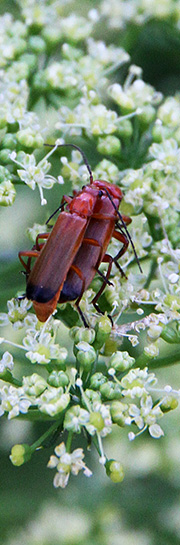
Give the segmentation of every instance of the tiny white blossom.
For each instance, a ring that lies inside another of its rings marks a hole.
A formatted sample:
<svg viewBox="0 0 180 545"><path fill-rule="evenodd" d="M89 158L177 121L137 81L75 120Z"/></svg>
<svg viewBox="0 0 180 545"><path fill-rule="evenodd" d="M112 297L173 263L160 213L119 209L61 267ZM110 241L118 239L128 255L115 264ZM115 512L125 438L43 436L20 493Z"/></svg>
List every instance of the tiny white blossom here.
<svg viewBox="0 0 180 545"><path fill-rule="evenodd" d="M78 475L79 471L83 470L84 474L89 477L92 475L92 472L88 469L83 460L84 456L83 449L79 448L75 449L71 454L66 451L65 443L62 443L55 448L55 455L51 456L49 461L46 467L52 468L56 468L57 472L54 478L53 483L56 488L58 487L65 488L67 485L69 478L71 472L74 475Z"/></svg>
<svg viewBox="0 0 180 545"><path fill-rule="evenodd" d="M111 433L112 429L112 421L109 407L96 401L94 401L92 405L92 411L89 415L89 420L85 425L86 428L90 435L95 435L93 434L99 433L101 437L104 437L110 433Z"/></svg>
<svg viewBox="0 0 180 545"><path fill-rule="evenodd" d="M56 388L57 387L52 387L48 385L48 387L40 396L37 400L38 406L40 411L45 414L52 416L52 417L62 412L68 406L70 399L70 398L69 394L65 393L62 387Z"/></svg>
<svg viewBox="0 0 180 545"><path fill-rule="evenodd" d="M11 419L17 417L20 413L25 414L27 413L29 408L33 403L33 399L28 397L25 393L22 387L18 388L15 387L11 385L10 386L6 385L4 385L1 389L1 398L0 415L1 415L7 412L8 414L8 419Z"/></svg>
<svg viewBox="0 0 180 545"><path fill-rule="evenodd" d="M6 370L12 371L14 364L12 355L7 351L3 354L3 355L0 361L0 374L4 372Z"/></svg>
<svg viewBox="0 0 180 545"><path fill-rule="evenodd" d="M159 406L153 406L153 402L151 396L149 395L145 395L141 398L140 403L140 407L134 404L130 404L129 409L129 415L131 416L132 420L137 426L141 431L144 427L149 427L155 424L156 424L156 419L161 417L164 415L163 414Z"/></svg>
<svg viewBox="0 0 180 545"><path fill-rule="evenodd" d="M66 429L69 431L73 431L77 433L80 433L82 426L85 426L89 421L89 413L87 410L82 408L78 405L76 405L67 410L66 413L64 421L64 429Z"/></svg>
<svg viewBox="0 0 180 545"><path fill-rule="evenodd" d="M47 160L45 156L37 165L36 160L34 155L26 154L23 152L21 152L21 157L19 162L17 155L15 159L14 153L11 153L11 158L17 165L21 167L21 169L18 169L17 172L21 180L25 182L32 190L35 190L37 184L40 193L41 199L41 203L42 205L44 200L43 195L43 188L48 189L52 188L56 181L54 177L47 174L51 167L51 164Z"/></svg>
<svg viewBox="0 0 180 545"><path fill-rule="evenodd" d="M42 331L44 330L36 331L28 329L26 337L23 340L23 344L27 351L25 356L33 363L45 364L49 363L53 359L66 360L67 354L67 350L54 343L54 339L48 331Z"/></svg>
<svg viewBox="0 0 180 545"><path fill-rule="evenodd" d="M138 368L136 369L132 369L121 379L122 393L123 396L127 396L133 399L136 397L140 398L146 394L147 394L149 386L153 386L157 381L156 377L155 377L154 373L150 373L148 372L148 368L147 367L142 370Z"/></svg>

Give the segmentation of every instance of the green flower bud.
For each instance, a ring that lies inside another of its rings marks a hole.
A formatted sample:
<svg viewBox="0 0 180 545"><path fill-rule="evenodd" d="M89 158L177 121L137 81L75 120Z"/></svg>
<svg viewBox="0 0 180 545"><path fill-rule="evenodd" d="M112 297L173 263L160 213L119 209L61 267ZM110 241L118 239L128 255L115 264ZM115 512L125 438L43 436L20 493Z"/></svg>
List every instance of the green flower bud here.
<svg viewBox="0 0 180 545"><path fill-rule="evenodd" d="M97 432L101 432L104 427L104 420L100 412L96 411L98 412L92 412L90 413L89 422L92 425L96 428Z"/></svg>
<svg viewBox="0 0 180 545"><path fill-rule="evenodd" d="M109 337L106 341L103 348L103 354L107 357L108 357L115 353L117 349L117 342L113 339Z"/></svg>
<svg viewBox="0 0 180 545"><path fill-rule="evenodd" d="M175 409L178 407L178 401L176 397L172 395L168 395L163 401L161 405L161 410L165 413Z"/></svg>
<svg viewBox="0 0 180 545"><path fill-rule="evenodd" d="M51 386L58 387L60 386L65 387L69 384L69 379L67 374L62 371L58 371L54 370L49 376L47 380L47 381Z"/></svg>
<svg viewBox="0 0 180 545"><path fill-rule="evenodd" d="M95 337L95 333L94 329L89 328L77 327L76 326L72 328L71 327L70 336L74 341L75 345L76 344L81 341L88 342L86 343L92 344L94 341Z"/></svg>
<svg viewBox="0 0 180 545"><path fill-rule="evenodd" d="M116 137L110 135L105 138L99 138L98 141L97 149L99 152L100 153L108 155L114 155L118 154L119 155L121 151L121 143L119 139Z"/></svg>
<svg viewBox="0 0 180 545"><path fill-rule="evenodd" d="M162 331L162 327L160 325L156 324L150 326L147 332L148 340L153 341L157 340L160 336Z"/></svg>
<svg viewBox="0 0 180 545"><path fill-rule="evenodd" d="M42 34L44 39L47 43L50 48L51 46L51 48L55 46L61 41L62 37L62 33L58 25L57 29L56 27L53 27L53 31L52 32L52 27L51 25L49 26L45 26L42 31Z"/></svg>
<svg viewBox="0 0 180 545"><path fill-rule="evenodd" d="M24 53L21 57L21 63L23 63L28 71L28 75L29 74L36 68L37 64L37 58L35 54L29 53Z"/></svg>
<svg viewBox="0 0 180 545"><path fill-rule="evenodd" d="M91 377L90 381L90 385L92 389L99 389L99 387L107 381L106 377L101 372L97 372Z"/></svg>
<svg viewBox="0 0 180 545"><path fill-rule="evenodd" d="M141 126L148 125L155 119L156 113L155 108L150 104L143 106L143 112L138 115L138 119L140 123Z"/></svg>
<svg viewBox="0 0 180 545"><path fill-rule="evenodd" d="M171 326L167 325L169 326L165 326L162 331L160 337L167 342L170 343L174 344L175 343L180 343L180 335L179 337L177 333Z"/></svg>
<svg viewBox="0 0 180 545"><path fill-rule="evenodd" d="M31 36L29 39L29 45L32 50L37 53L42 53L44 52L46 48L46 44L44 40L39 36Z"/></svg>
<svg viewBox="0 0 180 545"><path fill-rule="evenodd" d="M0 116L0 129L3 129L5 126L6 128L7 122L5 118L4 116L3 118L3 114L1 111Z"/></svg>
<svg viewBox="0 0 180 545"><path fill-rule="evenodd" d="M10 154L12 150L8 148L4 149L3 148L0 152L0 162L3 164L9 164L10 162Z"/></svg>
<svg viewBox="0 0 180 545"><path fill-rule="evenodd" d="M132 367L135 362L135 359L128 354L128 352L123 352L117 351L116 353L112 355L109 361L109 365L110 369L111 367L118 371L123 372L126 370L127 370Z"/></svg>
<svg viewBox="0 0 180 545"><path fill-rule="evenodd" d="M120 386L116 383L112 381L107 381L107 382L101 385L100 388L100 392L103 398L111 400L115 399L119 399L121 396L121 392L122 390Z"/></svg>
<svg viewBox="0 0 180 545"><path fill-rule="evenodd" d="M56 367L57 365L60 369L64 371L66 368L65 362L66 362L68 354L67 349L64 347L59 347L58 352L58 359L56 361Z"/></svg>
<svg viewBox="0 0 180 545"><path fill-rule="evenodd" d="M34 373L30 376L24 376L23 379L22 383L24 391L24 392L30 396L38 396L43 392L44 392L47 387L47 383L45 379L38 374L36 373Z"/></svg>
<svg viewBox="0 0 180 545"><path fill-rule="evenodd" d="M144 347L144 352L148 358L156 358L154 357L158 356L159 352L159 348L158 347L155 343L153 343L149 344L150 345ZM147 364L147 359L146 362Z"/></svg>
<svg viewBox="0 0 180 545"><path fill-rule="evenodd" d="M84 369L84 370L88 371L90 370L92 365L96 360L96 353L93 347L86 342L82 341L76 345L77 353L76 357L78 359L77 360Z"/></svg>
<svg viewBox="0 0 180 545"><path fill-rule="evenodd" d="M9 168L6 168L2 166L0 166L0 183L6 181L8 181L11 177L11 175L8 169Z"/></svg>
<svg viewBox="0 0 180 545"><path fill-rule="evenodd" d="M26 147L40 147L43 145L44 141L43 137L38 133L34 134L29 126L26 128L21 130L17 132L17 139L19 143Z"/></svg>
<svg viewBox="0 0 180 545"><path fill-rule="evenodd" d="M8 206L12 205L15 199L16 195L16 191L14 186L10 180L8 180L1 183L0 184L0 205L3 206Z"/></svg>
<svg viewBox="0 0 180 545"><path fill-rule="evenodd" d="M105 463L107 477L108 475L112 481L112 482L117 483L122 482L122 481L124 478L124 473L123 466L118 462L112 459Z"/></svg>
<svg viewBox="0 0 180 545"><path fill-rule="evenodd" d="M122 138L123 139L127 139L131 138L131 137L133 133L133 129L131 121L127 119L121 120L120 120L117 126L117 129L118 133Z"/></svg>
<svg viewBox="0 0 180 545"><path fill-rule="evenodd" d="M153 139L156 143L160 143L165 139L167 138L169 131L170 130L162 125L163 124L157 123L159 124L155 124L152 130L152 135Z"/></svg>
<svg viewBox="0 0 180 545"><path fill-rule="evenodd" d="M99 402L99 403L101 402L101 398L100 393L91 389L86 389L85 391L86 397L92 405L95 402ZM82 403L86 408L86 405L84 399L82 399Z"/></svg>
<svg viewBox="0 0 180 545"><path fill-rule="evenodd" d="M8 148L12 150L14 150L15 149L17 144L17 140L15 134L7 133L6 134L3 139L2 142L2 147L4 148Z"/></svg>
<svg viewBox="0 0 180 545"><path fill-rule="evenodd" d="M176 295L171 295L170 293L166 295L164 299L164 303L168 306L173 310L175 311L180 309L180 297L179 297Z"/></svg>
<svg viewBox="0 0 180 545"><path fill-rule="evenodd" d="M122 427L125 425L125 416L123 413L128 410L128 405L123 403L119 401L113 401L110 407L110 412L112 419L113 423L115 423Z"/></svg>
<svg viewBox="0 0 180 545"><path fill-rule="evenodd" d="M106 316L102 316L99 321L96 325L95 327L96 335L95 342L94 340L93 346L95 349L99 349L102 347L109 336L111 332L112 326L110 319Z"/></svg>
<svg viewBox="0 0 180 545"><path fill-rule="evenodd" d="M14 466L20 466L24 464L26 462L30 460L31 456L31 448L29 445L25 444L17 444L13 446L11 450L11 454L9 457L11 461Z"/></svg>

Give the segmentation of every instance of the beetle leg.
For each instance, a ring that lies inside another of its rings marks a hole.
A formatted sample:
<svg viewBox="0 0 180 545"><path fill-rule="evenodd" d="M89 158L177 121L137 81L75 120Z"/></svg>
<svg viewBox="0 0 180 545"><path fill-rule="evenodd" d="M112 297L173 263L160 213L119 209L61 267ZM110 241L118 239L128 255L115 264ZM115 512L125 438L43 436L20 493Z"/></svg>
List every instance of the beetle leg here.
<svg viewBox="0 0 180 545"><path fill-rule="evenodd" d="M101 313L99 314L104 315L104 312L100 309L99 305L96 304L98 303L95 303L93 304L98 313ZM110 314L107 314L107 315L111 322L112 326L114 325L112 317Z"/></svg>
<svg viewBox="0 0 180 545"><path fill-rule="evenodd" d="M93 298L92 303L95 304L103 292L108 282L111 271L112 265L114 263L120 271L122 276L126 277L125 273L124 272L120 266L117 260L124 254L127 249L129 242L125 235L114 230L113 236L121 242L124 244L118 253L114 258L108 254L105 254L103 258L102 262L106 262L109 263L109 264L105 279L100 289L97 293L95 297Z"/></svg>
<svg viewBox="0 0 180 545"><path fill-rule="evenodd" d="M96 304L96 303L100 296L103 292L106 286L109 279L110 274L112 266L114 260L113 259L110 255L106 254L105 254L102 261L108 263L109 263L108 268L105 279L101 287L92 301L93 305Z"/></svg>
<svg viewBox="0 0 180 545"><path fill-rule="evenodd" d="M86 244L102 248L102 246L97 240L89 238L84 238L83 240L83 244Z"/></svg>
<svg viewBox="0 0 180 545"><path fill-rule="evenodd" d="M107 285L112 285L112 281L111 283L102 272L97 268L96 269L97 274L101 277L106 284Z"/></svg>
<svg viewBox="0 0 180 545"><path fill-rule="evenodd" d="M75 305L80 315L84 325L86 328L89 328L89 325L85 318L83 313L78 303L76 301Z"/></svg>
<svg viewBox="0 0 180 545"><path fill-rule="evenodd" d="M125 224L128 225L132 222L132 219L128 216L122 214L121 217L122 215L122 219Z"/></svg>
<svg viewBox="0 0 180 545"><path fill-rule="evenodd" d="M40 246L39 242L39 239L47 239L49 237L49 233L39 233L36 238L35 248L39 251L42 247L42 243Z"/></svg>
<svg viewBox="0 0 180 545"><path fill-rule="evenodd" d="M80 295L77 300L76 302L76 306L78 305L79 307L79 303L81 299L85 289L85 279L80 269L75 265L71 265L70 269L73 269L74 271L79 277L82 281L82 286Z"/></svg>
<svg viewBox="0 0 180 545"><path fill-rule="evenodd" d="M99 265L101 262L101 253L100 255L97 264L95 268L96 271L101 277L105 283L106 284L111 285L111 283L107 278L107 274L106 276L98 269ZM101 248L102 251L102 246L97 240L89 238L84 238L83 243L83 244L87 244Z"/></svg>
<svg viewBox="0 0 180 545"><path fill-rule="evenodd" d="M122 276L126 278L126 276L124 272L118 262L118 260L126 251L128 247L129 243L129 241L124 233L121 233L115 230L114 229L113 236L113 237L117 239L118 241L122 242L123 246L122 247L118 253L113 259L113 261L120 272Z"/></svg>
<svg viewBox="0 0 180 545"><path fill-rule="evenodd" d="M39 255L39 252L36 250L31 250L27 251L20 251L18 255L19 255L20 262L21 262L25 269L28 274L30 273L30 266L31 260L34 256L36 259ZM22 256L27 257L28 257L27 264L22 258Z"/></svg>
<svg viewBox="0 0 180 545"><path fill-rule="evenodd" d="M89 238L84 238L83 240L83 244L88 244L93 246L98 247L102 250L102 246L97 240ZM101 253L100 255L97 264L95 268L96 272L99 274L106 284L111 285L111 283L102 272L98 270L99 265L101 262ZM82 298L82 295L81 296Z"/></svg>

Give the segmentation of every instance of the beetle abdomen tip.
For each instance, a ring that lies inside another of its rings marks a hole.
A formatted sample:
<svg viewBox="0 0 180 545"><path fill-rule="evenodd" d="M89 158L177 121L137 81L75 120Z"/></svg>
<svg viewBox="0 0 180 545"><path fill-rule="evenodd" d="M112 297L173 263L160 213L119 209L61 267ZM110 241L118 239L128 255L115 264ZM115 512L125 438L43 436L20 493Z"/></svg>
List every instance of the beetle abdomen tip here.
<svg viewBox="0 0 180 545"><path fill-rule="evenodd" d="M27 286L26 291L26 296L28 299L33 301L33 300L40 303L45 303L49 301L54 297L55 293L55 292L48 288L43 286L35 285L31 283L30 282Z"/></svg>

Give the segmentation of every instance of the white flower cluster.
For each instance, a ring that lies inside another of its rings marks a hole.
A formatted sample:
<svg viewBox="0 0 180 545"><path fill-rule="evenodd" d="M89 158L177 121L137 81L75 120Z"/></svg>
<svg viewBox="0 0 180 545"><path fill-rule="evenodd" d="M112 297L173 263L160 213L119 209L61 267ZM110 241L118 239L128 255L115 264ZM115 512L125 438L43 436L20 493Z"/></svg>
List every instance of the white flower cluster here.
<svg viewBox="0 0 180 545"><path fill-rule="evenodd" d="M96 41L91 38L87 42L87 55L84 55L83 50L72 48L68 44L64 43L62 47L62 54L64 58L60 61L54 61L50 64L45 69L40 72L41 81L43 81L44 85L57 90L73 90L76 94L78 90L82 90L85 85L91 94L93 94L92 89L96 89L101 88L107 84L107 76L118 67L129 61L129 54L122 49L111 45L107 46L103 41ZM85 26L83 20L83 28L81 18L74 16L69 17L69 23L76 22L80 24L79 33L87 33L87 25L90 26L89 20ZM39 75L35 79L35 83L38 87L39 81ZM67 18L63 27L63 31L68 22L68 18Z"/></svg>
<svg viewBox="0 0 180 545"><path fill-rule="evenodd" d="M111 6L108 2L108 0L102 0L100 7L100 13L107 18L109 26L116 29L121 29L125 27L129 22L139 25L141 25L151 18L160 19L165 19L170 17L174 17L178 22L179 16L179 11L178 2L173 2L170 0L161 0L161 2L157 3L156 0L112 0Z"/></svg>
<svg viewBox="0 0 180 545"><path fill-rule="evenodd" d="M26 48L26 38L27 32L26 25L19 21L15 21L10 13L4 13L6 14L0 17L0 65L1 67L5 66L7 62L8 62L24 51Z"/></svg>

